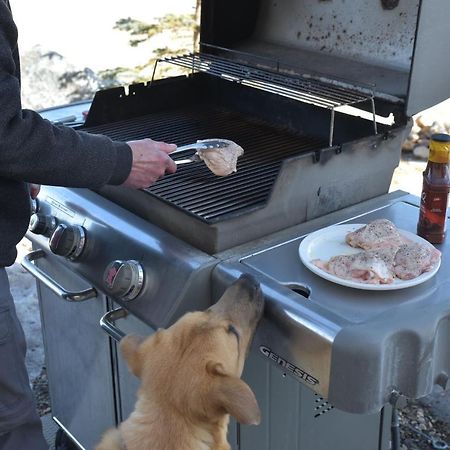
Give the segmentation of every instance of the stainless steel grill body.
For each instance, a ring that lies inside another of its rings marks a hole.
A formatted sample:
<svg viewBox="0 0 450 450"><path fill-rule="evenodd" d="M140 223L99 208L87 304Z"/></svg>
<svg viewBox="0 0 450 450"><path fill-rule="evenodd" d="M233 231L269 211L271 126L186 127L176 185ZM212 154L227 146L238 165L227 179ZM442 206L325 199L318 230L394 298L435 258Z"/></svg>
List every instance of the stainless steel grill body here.
<svg viewBox="0 0 450 450"><path fill-rule="evenodd" d="M40 296L49 373L55 418L79 440L83 448L89 449L108 423L123 420L132 409L137 381L129 375L114 346L109 350L107 337L94 324L107 310L117 306L126 308L134 325L117 324L123 331L147 334L160 327L166 327L188 310L203 309L220 296L223 290L242 273L251 272L260 280L266 300L265 317L256 335L245 378L255 390L262 405L265 422L261 428L249 429L231 428L231 440L238 439L233 449L273 449L282 435L287 449L308 449L316 441L315 449L328 450L331 441L339 439L337 448L361 450L361 434L357 433L350 439L346 437L356 425L362 434L373 437L366 450L371 450L377 437L380 450L389 448L389 435L385 428L386 405L393 390L414 398L428 394L436 383L447 387L450 362L445 351L449 329L447 266L445 259L439 272L433 279L418 287L396 292L361 292L337 286L317 277L302 266L298 258L298 247L302 237L319 228L344 221L363 222L386 216L405 229L413 231L418 214L417 199L397 194L379 197L222 252L213 257L190 246L96 194L82 189L44 188L40 196L42 213L52 214L59 223L84 225L88 238L88 244L79 260L68 264L49 252L47 237L30 234L34 247L43 249L45 256L36 262L37 266L66 289L95 288L98 296L80 304L64 302L51 292L45 280L40 283ZM140 260L145 274L144 289L135 301L110 300L103 276L104 267L114 258ZM83 410L94 406L102 417L87 424ZM113 360L94 357L101 347L103 352L113 351ZM78 324L72 331L64 332L67 324L63 316ZM63 363L61 358L73 352L78 356ZM292 421L280 420L281 409ZM102 370L109 374L111 364L114 375L102 376ZM440 248L444 255L448 252L446 244ZM69 401L68 388L76 396ZM71 337L62 342L56 335ZM290 430L294 423L298 423L299 429ZM115 396L105 398L105 390ZM301 431L307 422L309 432ZM88 323L89 332L82 331Z"/></svg>

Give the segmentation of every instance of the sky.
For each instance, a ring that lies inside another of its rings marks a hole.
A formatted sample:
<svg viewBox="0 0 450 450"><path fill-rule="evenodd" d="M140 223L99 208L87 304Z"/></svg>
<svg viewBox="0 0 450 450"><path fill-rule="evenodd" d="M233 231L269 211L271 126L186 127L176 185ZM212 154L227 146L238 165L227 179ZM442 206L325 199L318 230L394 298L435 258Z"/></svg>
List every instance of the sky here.
<svg viewBox="0 0 450 450"><path fill-rule="evenodd" d="M77 67L81 68L88 67L94 70L109 69L120 66L129 67L145 63L150 57L150 46L141 45L136 48L128 46L128 34L113 29L115 22L119 19L129 17L148 22L169 12L178 14L194 12L195 0L166 0L162 1L148 0L75 0L71 1L59 0L10 0L13 15L19 31L19 43L21 54L36 45L41 45L44 49L58 52Z"/></svg>

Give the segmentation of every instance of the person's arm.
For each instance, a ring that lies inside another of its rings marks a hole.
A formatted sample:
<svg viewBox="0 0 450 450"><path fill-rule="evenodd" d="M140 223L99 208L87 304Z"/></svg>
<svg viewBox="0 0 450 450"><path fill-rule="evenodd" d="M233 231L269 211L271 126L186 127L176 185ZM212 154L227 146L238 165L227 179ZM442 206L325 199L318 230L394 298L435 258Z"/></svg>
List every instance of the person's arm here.
<svg viewBox="0 0 450 450"><path fill-rule="evenodd" d="M121 184L129 177L133 159L130 146L125 143L115 142L104 136L78 132L68 127L55 126L33 111L21 110L20 87L13 55L17 40L17 32L10 12L3 1L0 1L0 177L40 184L45 184L87 187L97 187L107 184Z"/></svg>
<svg viewBox="0 0 450 450"><path fill-rule="evenodd" d="M125 182L130 187L143 187L150 184L166 172L176 171L166 154L177 147L147 140L131 143L114 142L105 136L95 135L76 131L67 127L53 125L33 111L22 110L20 99L20 88L13 54L16 46L17 32L10 12L3 1L0 1L0 177L41 184L88 187L97 187L107 184L121 184ZM139 178L139 169L133 166L139 163L149 169L148 164L154 163L152 168L155 173Z"/></svg>
<svg viewBox="0 0 450 450"><path fill-rule="evenodd" d="M67 127L53 125L35 112L21 109L19 81L16 72L14 53L17 49L17 31L10 12L4 2L0 0L0 177L33 183L92 188L99 187L105 184L121 184L134 188L144 188L152 184L167 173L175 173L177 164L167 155L176 149L176 145L145 139L125 143L113 141L107 137L80 132Z"/></svg>

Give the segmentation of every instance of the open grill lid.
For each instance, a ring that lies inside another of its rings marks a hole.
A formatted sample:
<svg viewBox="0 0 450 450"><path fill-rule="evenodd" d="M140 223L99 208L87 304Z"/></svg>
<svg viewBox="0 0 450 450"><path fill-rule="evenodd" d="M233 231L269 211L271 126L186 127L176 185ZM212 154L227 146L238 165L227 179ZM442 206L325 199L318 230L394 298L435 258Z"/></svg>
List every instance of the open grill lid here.
<svg viewBox="0 0 450 450"><path fill-rule="evenodd" d="M265 67L271 71L304 77L311 79L311 75L322 82L336 86L336 80L347 80L356 89L366 90L368 85L372 85L376 96L394 103L403 103L406 115L410 116L450 97L450 84L447 79L450 68L450 58L446 58L446 49L450 47L450 35L447 30L450 7L448 0L417 0L413 2L397 0L361 0L356 3L348 0L248 0L244 2L237 0L222 1L216 0L202 0L201 42L209 45L202 45L200 55L214 55L227 60L236 60L254 67ZM232 51L219 51L218 46Z"/></svg>

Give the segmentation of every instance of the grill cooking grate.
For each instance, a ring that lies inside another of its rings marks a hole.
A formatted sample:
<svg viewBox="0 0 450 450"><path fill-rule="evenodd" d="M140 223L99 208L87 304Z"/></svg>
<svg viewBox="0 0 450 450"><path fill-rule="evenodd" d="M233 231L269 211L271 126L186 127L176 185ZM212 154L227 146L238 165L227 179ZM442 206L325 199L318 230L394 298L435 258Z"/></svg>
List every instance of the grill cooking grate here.
<svg viewBox="0 0 450 450"><path fill-rule="evenodd" d="M179 145L194 143L197 139L216 138L225 138L233 140L244 148L245 153L238 161L237 172L225 177L218 177L211 173L203 162L199 162L178 166L177 173L165 177L145 191L207 223L214 223L263 207L267 201L283 159L306 152L314 152L326 146L326 142L316 138L295 135L284 130L278 130L256 121L250 120L241 114L212 108L208 106L191 106L103 125L88 128L84 130L93 133L104 134L115 140L126 141L149 137L155 140L175 143ZM179 152L173 159L184 159L190 152Z"/></svg>

